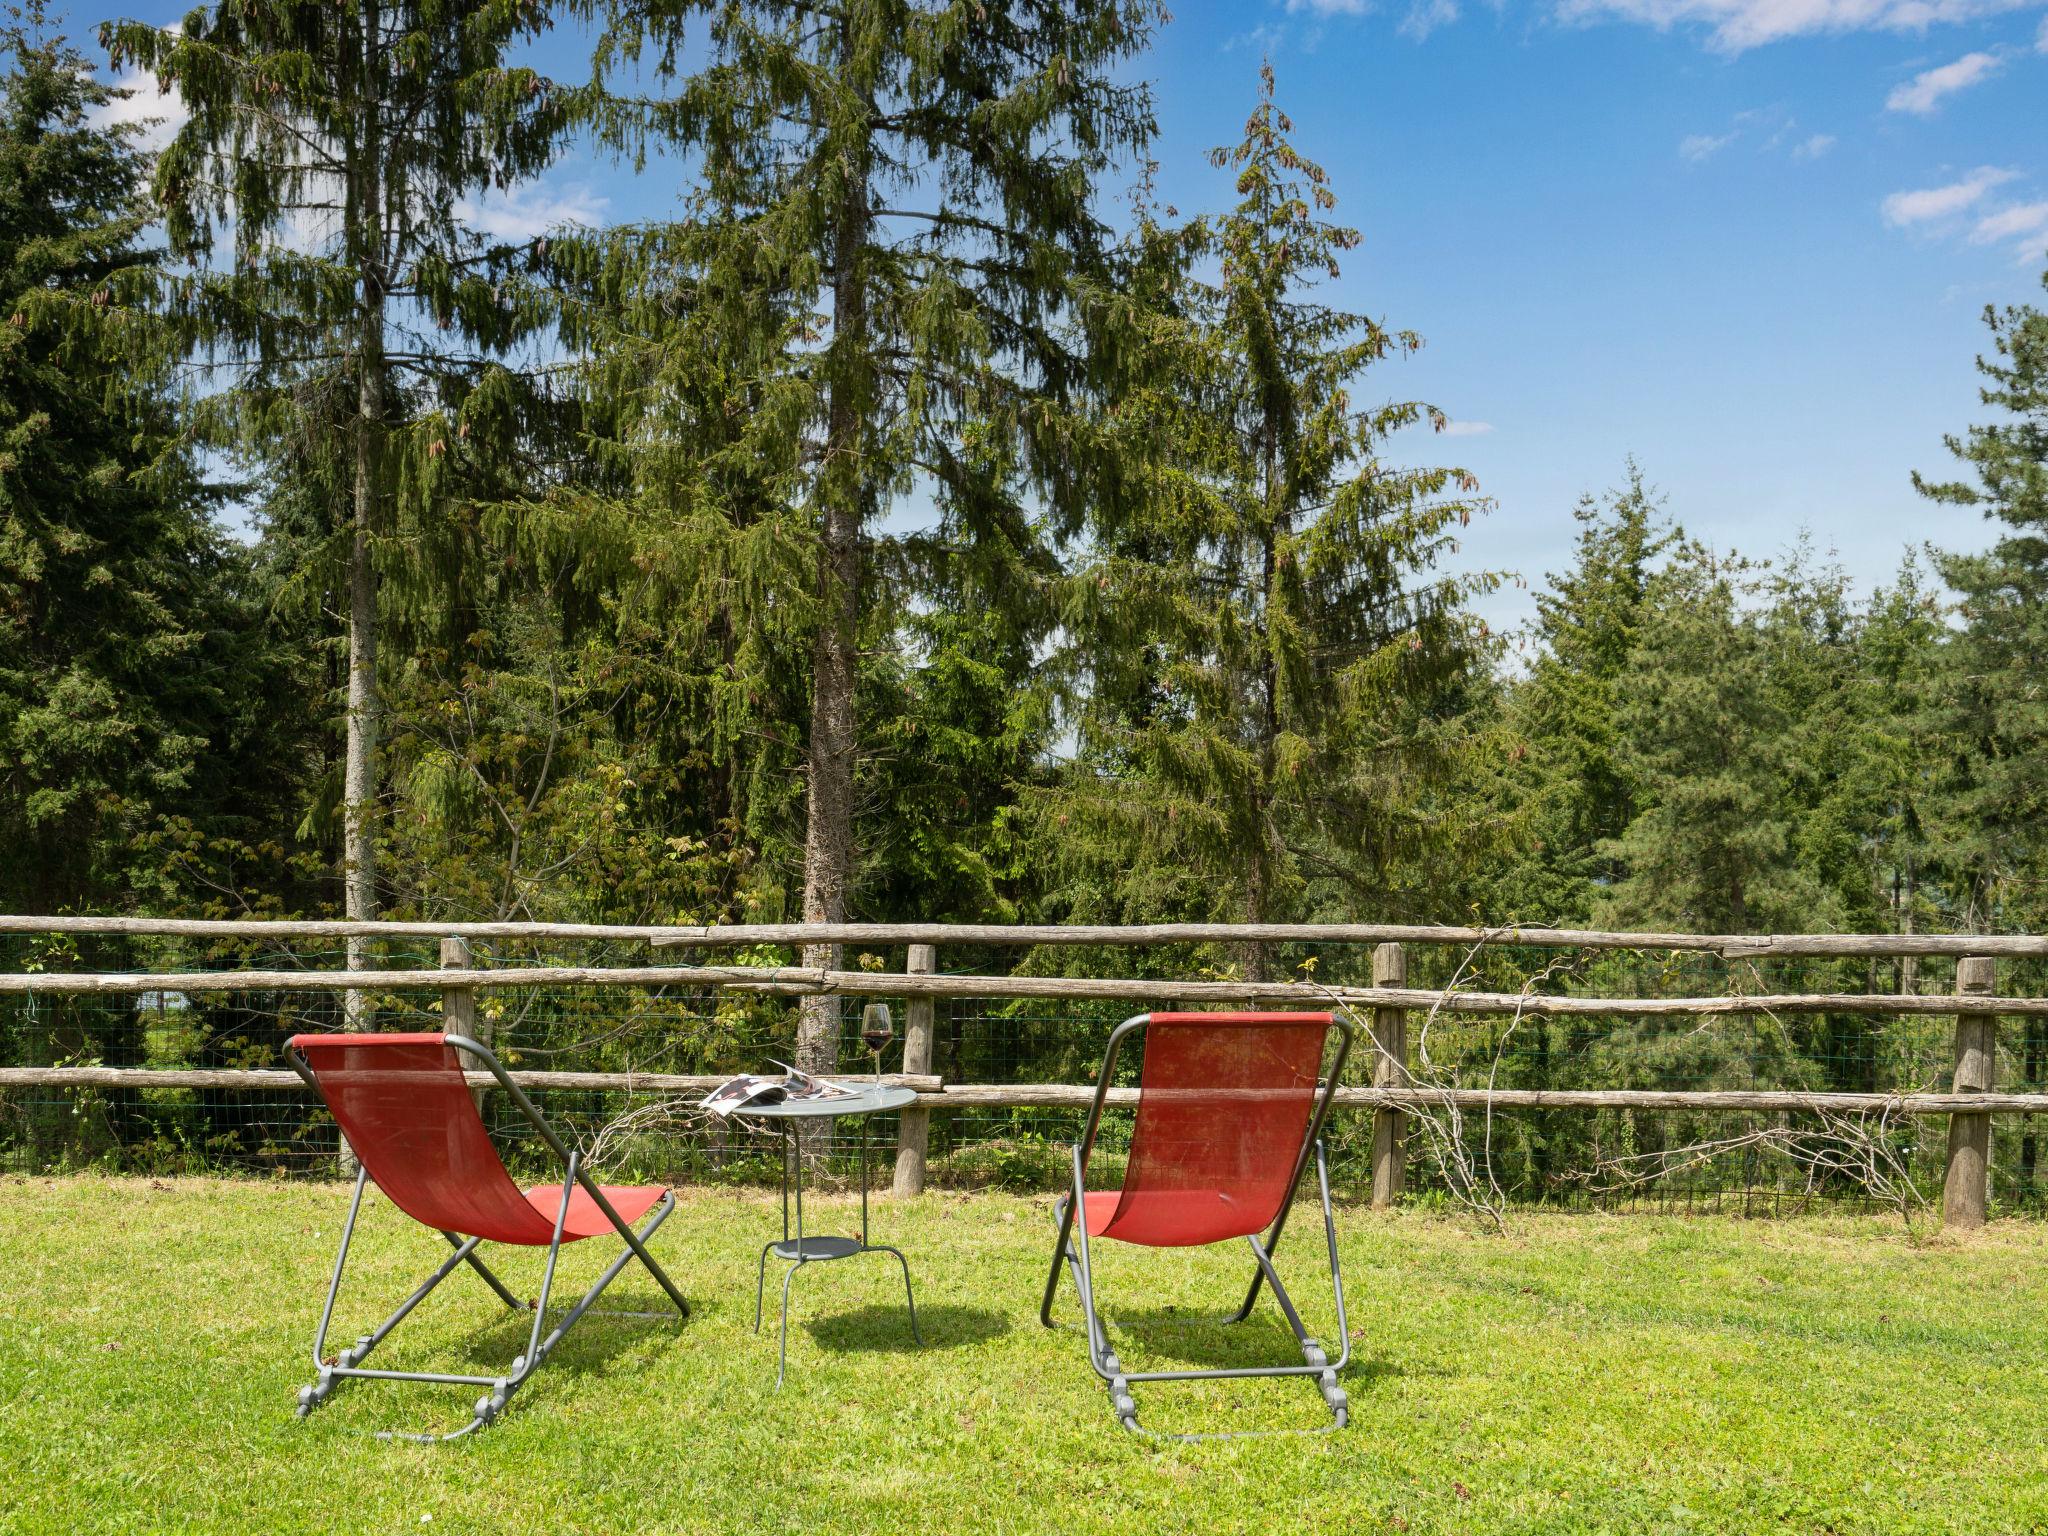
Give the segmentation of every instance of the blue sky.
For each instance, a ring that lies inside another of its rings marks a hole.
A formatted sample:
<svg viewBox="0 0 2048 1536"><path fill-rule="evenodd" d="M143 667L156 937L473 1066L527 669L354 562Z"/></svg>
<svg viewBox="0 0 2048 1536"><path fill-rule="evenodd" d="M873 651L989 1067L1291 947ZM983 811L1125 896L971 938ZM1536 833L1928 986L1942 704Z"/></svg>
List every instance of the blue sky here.
<svg viewBox="0 0 2048 1536"><path fill-rule="evenodd" d="M1978 545L1989 533L1975 515L1929 506L1911 491L1910 470L1947 471L1941 436L1980 417L1972 360L1984 343L1983 305L2037 299L2048 238L2048 10L2040 0L1479 0L1184 0L1142 67L1158 90L1160 193L1186 213L1226 205L1231 188L1204 151L1238 136L1268 57L1301 148L1330 170L1342 217L1365 233L1333 297L1428 339L1420 357L1380 368L1366 394L1426 398L1452 415L1455 437L1398 442L1397 455L1465 463L1498 505L1468 536L1465 560L1536 580L1568 559L1577 496L1617 484L1633 454L1690 532L1755 555L1775 555L1804 528L1866 587L1889 578L1908 544ZM537 186L478 213L510 229L568 216L588 221L656 216L676 205L672 171L641 178L576 155ZM1510 586L1486 606L1502 625L1529 612L1528 595Z"/></svg>
<svg viewBox="0 0 2048 1536"><path fill-rule="evenodd" d="M1332 172L1342 214L1366 235L1341 284L1350 305L1421 331L1429 345L1415 361L1382 373L1381 388L1432 399L1472 433L1408 450L1453 455L1476 472L1498 509L1468 536L1471 558L1535 578L1568 559L1575 497L1616 484L1633 453L1691 532L1762 556L1776 553L1804 526L1864 584L1888 579L1908 543L1979 544L1987 532L1975 515L1934 508L1913 494L1909 471L1943 469L1942 434L1979 417L1973 369L1984 304L2036 297L2048 238L2048 45L2042 10L1916 7L1807 0L1625 0L1543 6L1428 0L1333 4L1184 6L1158 48L1165 187L1183 208L1214 205L1226 192L1198 154L1240 125L1261 53L1271 57L1301 145ZM1505 619L1527 612L1527 595L1507 590L1490 606Z"/></svg>

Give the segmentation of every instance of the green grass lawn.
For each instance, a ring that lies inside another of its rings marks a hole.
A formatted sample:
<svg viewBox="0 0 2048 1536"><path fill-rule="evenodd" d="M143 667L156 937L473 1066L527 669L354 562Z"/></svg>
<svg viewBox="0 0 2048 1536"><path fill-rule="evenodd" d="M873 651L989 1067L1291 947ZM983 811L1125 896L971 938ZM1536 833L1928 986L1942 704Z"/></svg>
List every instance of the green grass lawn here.
<svg viewBox="0 0 2048 1536"><path fill-rule="evenodd" d="M928 1345L911 1346L894 1262L878 1258L807 1268L797 1281L788 1385L774 1392L774 1328L751 1332L755 1253L776 1219L772 1194L691 1193L654 1243L696 1309L681 1326L586 1320L495 1426L447 1447L382 1444L371 1429L453 1427L471 1395L462 1389L355 1382L305 1422L291 1414L346 1201L338 1185L0 1179L0 1531L871 1531L876 1532L1205 1531L2009 1533L2048 1530L2048 1227L2008 1222L1967 1240L1917 1239L1877 1219L1736 1220L1522 1215L1504 1240L1447 1217L1340 1212L1355 1345L1349 1431L1198 1444L1147 1442L1120 1430L1085 1359L1068 1290L1059 1332L1040 1328L1035 1307L1049 1248L1048 1201L987 1194L876 1202L875 1233L911 1255ZM1149 1252L1100 1244L1098 1281L1130 1368L1290 1353L1277 1311L1228 1333L1205 1322L1240 1295L1249 1263L1241 1251ZM497 1372L522 1348L523 1328L473 1277L456 1275L383 1348L376 1363ZM1140 1407L1154 1428L1311 1428L1328 1420L1305 1381L1143 1387ZM373 1196L336 1325L342 1343L382 1316L446 1249ZM1281 1253L1312 1328L1333 1328L1305 1213ZM610 1254L598 1240L570 1250L564 1279L580 1288ZM537 1256L497 1250L516 1289L537 1286ZM612 1296L649 1306L659 1293L629 1269ZM826 1198L814 1231L856 1221L851 1201Z"/></svg>

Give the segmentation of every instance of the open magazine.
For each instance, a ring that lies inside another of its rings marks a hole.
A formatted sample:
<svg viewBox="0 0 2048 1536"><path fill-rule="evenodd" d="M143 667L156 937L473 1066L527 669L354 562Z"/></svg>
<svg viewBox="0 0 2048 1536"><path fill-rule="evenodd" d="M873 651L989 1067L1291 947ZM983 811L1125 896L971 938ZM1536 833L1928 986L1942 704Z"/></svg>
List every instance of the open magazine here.
<svg viewBox="0 0 2048 1536"><path fill-rule="evenodd" d="M723 1117L744 1106L839 1099L853 1096L858 1091L845 1085L814 1077L784 1063L776 1062L784 1070L782 1077L748 1074L737 1077L721 1085L701 1101L699 1107Z"/></svg>

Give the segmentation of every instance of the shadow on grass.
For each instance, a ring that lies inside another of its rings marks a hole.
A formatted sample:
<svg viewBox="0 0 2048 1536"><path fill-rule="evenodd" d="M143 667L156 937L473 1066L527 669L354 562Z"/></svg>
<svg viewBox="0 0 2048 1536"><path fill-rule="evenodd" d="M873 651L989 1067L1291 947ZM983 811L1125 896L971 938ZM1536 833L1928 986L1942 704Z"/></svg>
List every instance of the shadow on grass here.
<svg viewBox="0 0 2048 1536"><path fill-rule="evenodd" d="M641 1295L608 1289L597 1306L606 1310L657 1314L643 1317L612 1317L596 1309L584 1315L551 1352L541 1375L574 1376L603 1372L620 1356L669 1345L690 1326L660 1292ZM458 1363L444 1368L472 1374L496 1374L508 1371L514 1358L525 1353L531 1334L533 1314L528 1306L512 1311L488 1295L475 1303L479 1314L474 1325L451 1354ZM581 1294L576 1292L560 1305L551 1300L542 1338L559 1326L568 1309Z"/></svg>
<svg viewBox="0 0 2048 1536"><path fill-rule="evenodd" d="M1229 1323L1225 1312L1166 1306L1146 1309L1115 1308L1106 1319L1125 1367L1135 1370L1180 1369L1231 1369L1298 1365L1304 1362L1298 1343L1278 1315L1257 1311L1243 1323ZM1396 1368L1382 1361L1367 1359L1355 1352L1343 1375L1347 1385L1361 1387L1380 1377L1396 1373ZM1333 1358L1342 1346L1333 1338L1322 1338L1310 1330Z"/></svg>
<svg viewBox="0 0 2048 1536"><path fill-rule="evenodd" d="M924 1340L922 1351L912 1335L907 1313L901 1305L874 1305L804 1321L804 1326L821 1347L834 1351L909 1353L967 1347L1007 1334L1013 1326L1009 1318L985 1309L946 1304L919 1306L916 1319Z"/></svg>

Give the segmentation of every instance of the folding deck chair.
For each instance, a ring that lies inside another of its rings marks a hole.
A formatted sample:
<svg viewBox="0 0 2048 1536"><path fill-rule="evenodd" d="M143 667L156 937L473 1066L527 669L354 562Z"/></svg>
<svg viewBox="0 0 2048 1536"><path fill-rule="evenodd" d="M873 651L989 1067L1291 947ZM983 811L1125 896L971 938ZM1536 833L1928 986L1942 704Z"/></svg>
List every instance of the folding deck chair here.
<svg viewBox="0 0 2048 1536"><path fill-rule="evenodd" d="M1048 1327L1063 1261L1071 1272L1085 1310L1091 1366L1107 1385L1116 1417L1128 1430L1141 1430L1131 1387L1134 1383L1302 1375L1315 1379L1338 1430L1348 1423L1348 1400L1336 1379L1349 1360L1349 1340L1321 1130L1356 1032L1352 1023L1325 1013L1250 1012L1242 1013L1156 1013L1130 1018L1112 1033L1083 1137L1072 1149L1072 1189L1058 1207L1059 1235L1040 1313ZM1249 1292L1230 1322L1248 1317L1263 1284L1268 1284L1301 1348L1304 1364L1128 1372L1112 1348L1096 1302L1088 1241L1105 1237L1150 1247L1205 1245L1238 1237L1246 1239L1256 1262ZM1335 1362L1308 1332L1274 1268L1272 1257L1310 1155L1316 1161L1340 1346ZM1087 1192L1085 1175L1123 1043L1138 1030L1146 1030L1139 1099L1125 1178L1119 1191ZM1340 1036L1326 1082L1317 1092L1328 1035Z"/></svg>
<svg viewBox="0 0 2048 1536"><path fill-rule="evenodd" d="M486 1047L462 1036L431 1033L297 1035L287 1043L287 1059L331 1110L360 1165L313 1351L317 1380L299 1393L298 1415L304 1417L352 1377L482 1387L469 1423L447 1434L380 1433L380 1437L420 1441L453 1440L491 1422L630 1260L637 1256L685 1318L688 1303L644 1246L675 1204L665 1187L600 1187ZM511 1310L526 1308L475 1252L484 1240L549 1250L527 1348L501 1376L367 1369L362 1361L442 1280L466 1263ZM454 1251L384 1322L330 1359L324 1349L366 1183L371 1179L404 1213L440 1234ZM494 1077L566 1170L563 1181L522 1191L510 1177L485 1128L461 1062L471 1056ZM627 1247L544 1339L542 1332L558 1255L564 1244L615 1231ZM657 1319L667 1312L603 1314Z"/></svg>

